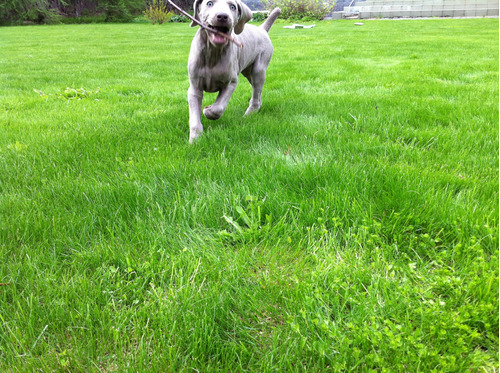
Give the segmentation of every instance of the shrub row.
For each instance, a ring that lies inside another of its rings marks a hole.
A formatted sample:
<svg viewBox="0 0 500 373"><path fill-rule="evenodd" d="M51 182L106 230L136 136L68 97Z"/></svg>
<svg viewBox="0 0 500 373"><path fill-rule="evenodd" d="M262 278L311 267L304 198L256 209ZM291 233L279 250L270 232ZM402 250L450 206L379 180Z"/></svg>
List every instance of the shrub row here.
<svg viewBox="0 0 500 373"><path fill-rule="evenodd" d="M173 22L186 22L187 18L172 13L172 8L167 4L167 0L1 0L0 5L0 25L13 24L31 24L72 23L115 22L130 22L139 15L143 14L148 19L154 23ZM269 10L275 7L280 7L282 11L281 18L290 19L321 19L333 9L335 0L324 1L320 0L248 0L248 4L254 9L263 4ZM186 10L192 10L194 0L176 0L176 4ZM263 18L261 13L255 17L254 21L259 21Z"/></svg>
<svg viewBox="0 0 500 373"><path fill-rule="evenodd" d="M0 3L0 25L19 24L35 24L70 23L113 22L131 22L154 2L163 4L164 0L2 0ZM194 0L176 0L176 3L184 9L190 9Z"/></svg>
<svg viewBox="0 0 500 373"><path fill-rule="evenodd" d="M271 9L278 6L282 11L281 18L299 20L320 20L333 10L335 4L335 0L292 0L294 1L286 0L264 0L267 9Z"/></svg>

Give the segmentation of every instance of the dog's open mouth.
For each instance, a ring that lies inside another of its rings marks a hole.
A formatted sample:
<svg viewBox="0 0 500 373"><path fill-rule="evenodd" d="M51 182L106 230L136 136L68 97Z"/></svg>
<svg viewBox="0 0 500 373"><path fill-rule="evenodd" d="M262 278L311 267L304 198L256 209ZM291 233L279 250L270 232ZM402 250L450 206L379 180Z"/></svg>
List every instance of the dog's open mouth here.
<svg viewBox="0 0 500 373"><path fill-rule="evenodd" d="M217 45L222 45L227 43L227 39L222 35L211 32L209 32L209 37L212 44ZM212 29L216 30L221 33L225 34L230 35L230 30L228 27L222 26L211 26Z"/></svg>

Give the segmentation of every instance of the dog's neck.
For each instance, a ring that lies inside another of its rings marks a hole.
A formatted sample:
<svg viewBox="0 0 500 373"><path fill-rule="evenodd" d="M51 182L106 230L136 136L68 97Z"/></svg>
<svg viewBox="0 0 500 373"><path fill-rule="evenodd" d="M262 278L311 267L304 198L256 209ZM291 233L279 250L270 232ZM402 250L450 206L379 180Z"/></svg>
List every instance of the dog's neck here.
<svg viewBox="0 0 500 373"><path fill-rule="evenodd" d="M216 47L210 43L208 35L208 31L204 30L200 30L200 48L201 54L204 58L203 59L204 64L208 67L212 67L216 65L221 60L223 55L227 53L229 48L232 48L232 46L229 42L222 46Z"/></svg>

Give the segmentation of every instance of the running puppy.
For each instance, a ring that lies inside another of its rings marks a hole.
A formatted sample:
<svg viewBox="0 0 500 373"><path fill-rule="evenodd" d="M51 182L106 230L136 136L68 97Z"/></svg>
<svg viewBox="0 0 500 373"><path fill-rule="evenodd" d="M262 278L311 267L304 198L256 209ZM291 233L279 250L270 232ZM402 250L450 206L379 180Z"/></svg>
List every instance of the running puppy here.
<svg viewBox="0 0 500 373"><path fill-rule="evenodd" d="M246 24L252 17L251 9L239 0L196 0L194 4L194 18L212 28L231 36L243 45L242 49L224 37L202 28L198 30L192 42L188 62L188 68L190 85L188 92L190 134L188 139L192 143L202 132L201 116L203 92L219 92L218 97L213 104L204 108L203 113L205 117L212 120L219 119L225 111L230 98L238 83L238 77L241 72L248 80L252 86L252 97L245 115L259 110L261 106L261 96L267 69L273 53L273 47L269 37L268 32L274 22L281 12L279 8L274 9L264 23L258 27ZM196 27L196 23L192 21L191 26Z"/></svg>

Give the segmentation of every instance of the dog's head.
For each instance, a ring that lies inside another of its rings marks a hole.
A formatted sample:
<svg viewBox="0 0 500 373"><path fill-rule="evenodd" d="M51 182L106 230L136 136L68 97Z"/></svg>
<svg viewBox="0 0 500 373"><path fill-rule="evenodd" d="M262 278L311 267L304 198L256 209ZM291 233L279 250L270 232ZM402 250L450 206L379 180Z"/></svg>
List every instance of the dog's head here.
<svg viewBox="0 0 500 373"><path fill-rule="evenodd" d="M208 26L226 34L231 35L233 29L236 34L240 34L243 30L245 25L252 17L252 13L248 6L239 0L196 0L194 4L194 18ZM222 46L227 44L227 39L222 36L208 32L210 42L215 46ZM191 24L192 27L198 26L194 21Z"/></svg>

